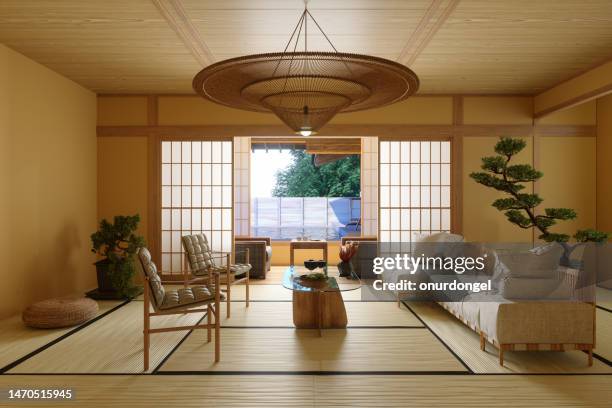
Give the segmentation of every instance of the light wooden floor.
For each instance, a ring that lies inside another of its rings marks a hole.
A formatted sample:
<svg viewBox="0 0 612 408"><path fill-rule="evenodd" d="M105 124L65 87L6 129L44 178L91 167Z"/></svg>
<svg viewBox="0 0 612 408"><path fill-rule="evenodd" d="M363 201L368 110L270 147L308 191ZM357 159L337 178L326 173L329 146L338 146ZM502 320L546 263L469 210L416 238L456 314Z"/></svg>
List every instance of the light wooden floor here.
<svg viewBox="0 0 612 408"><path fill-rule="evenodd" d="M107 406L166 408L174 405L186 408L199 407L400 407L494 407L507 408L590 407L597 408L609 407L612 396L612 383L609 376L542 376L406 375L396 376L348 375L243 375L229 376L225 375L187 376L169 375L137 376L0 376L0 390L12 387L29 388L73 388L76 398L70 402L26 402L10 405L22 407L74 407L87 408Z"/></svg>
<svg viewBox="0 0 612 408"><path fill-rule="evenodd" d="M58 329L44 330L30 328L25 326L22 321L20 315L15 316L7 319L0 320L0 369L33 351L57 339L75 329L74 327ZM107 312L122 303L118 301L98 301L99 309L98 316Z"/></svg>
<svg viewBox="0 0 612 408"><path fill-rule="evenodd" d="M225 303L222 304L222 326L241 327L293 327L292 312L292 302L252 302L249 308L244 307L244 303L237 302L232 304L232 314L230 319L226 318ZM397 305L393 302L346 302L345 306L347 313L349 327L360 327L364 326L371 327L391 326L412 327L423 327L422 323L411 313L398 313ZM404 305L401 309L406 310Z"/></svg>
<svg viewBox="0 0 612 408"><path fill-rule="evenodd" d="M303 330L270 328L262 329L222 329L222 358L220 363L213 363L214 345L202 341L203 337L190 336L173 354L159 371L196 372L200 371L265 372L302 372L323 371L360 372L375 371L379 372L442 371L467 372L466 370L427 329L369 329L325 330L320 338L315 330Z"/></svg>
<svg viewBox="0 0 612 408"><path fill-rule="evenodd" d="M597 304L609 310L612 310L612 290L599 287L598 286L596 294L596 298Z"/></svg>
<svg viewBox="0 0 612 408"><path fill-rule="evenodd" d="M141 373L143 366L143 301L133 301L117 310L110 315L92 324L22 363L9 371L9 373ZM184 331L154 334L151 338L150 361L154 369L163 359L188 332ZM203 315L195 314L156 317L152 319L152 327L162 327L166 325L194 325ZM205 335L205 331L201 331L197 334Z"/></svg>

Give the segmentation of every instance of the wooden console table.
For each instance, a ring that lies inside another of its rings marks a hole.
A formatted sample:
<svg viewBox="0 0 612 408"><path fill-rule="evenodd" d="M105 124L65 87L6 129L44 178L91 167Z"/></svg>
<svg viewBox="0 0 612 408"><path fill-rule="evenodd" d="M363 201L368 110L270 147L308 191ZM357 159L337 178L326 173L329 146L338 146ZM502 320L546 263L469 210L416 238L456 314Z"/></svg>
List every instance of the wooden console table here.
<svg viewBox="0 0 612 408"><path fill-rule="evenodd" d="M328 259L328 249L326 240L312 241L314 240L306 240L304 241L295 239L290 242L290 264L291 266L295 265L294 260L294 251L297 249L321 249L323 252L323 259L326 263Z"/></svg>

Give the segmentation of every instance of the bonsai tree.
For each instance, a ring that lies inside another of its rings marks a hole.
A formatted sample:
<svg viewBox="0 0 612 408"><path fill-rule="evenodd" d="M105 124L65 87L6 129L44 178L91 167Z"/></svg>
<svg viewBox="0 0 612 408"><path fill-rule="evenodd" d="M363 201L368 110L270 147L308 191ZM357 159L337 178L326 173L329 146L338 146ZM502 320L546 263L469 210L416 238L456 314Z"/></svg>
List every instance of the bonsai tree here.
<svg viewBox="0 0 612 408"><path fill-rule="evenodd" d="M478 183L506 194L508 197L496 199L491 205L504 213L508 221L523 229L536 228L540 231L539 238L547 242L557 242L563 246L564 254L561 263L568 266L571 253L578 245L588 242L605 242L610 234L590 229L576 231L573 237L579 244L569 244L570 236L566 234L554 232L550 229L560 221L575 219L578 215L573 209L565 208L545 208L543 214L536 215L535 208L544 201L539 195L524 192L525 187L524 183L533 183L542 177L543 173L526 164L511 164L513 157L525 148L526 143L523 139L515 138L500 138L494 149L497 155L482 158L481 168L485 171L471 173L470 177Z"/></svg>
<svg viewBox="0 0 612 408"><path fill-rule="evenodd" d="M92 247L92 251L103 258L95 263L100 275L100 272L108 274L113 289L122 297L129 297L132 291L131 282L135 271L134 256L140 247L144 246L145 242L143 237L135 234L140 218L138 214L131 216L115 216L112 224L104 218L100 223L98 231L91 235Z"/></svg>

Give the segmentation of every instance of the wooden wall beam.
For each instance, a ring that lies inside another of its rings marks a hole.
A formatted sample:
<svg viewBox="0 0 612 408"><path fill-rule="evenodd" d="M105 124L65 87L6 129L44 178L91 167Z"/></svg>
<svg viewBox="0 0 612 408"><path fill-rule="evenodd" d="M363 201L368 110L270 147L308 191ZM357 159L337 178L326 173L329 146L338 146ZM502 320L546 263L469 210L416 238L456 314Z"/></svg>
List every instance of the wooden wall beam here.
<svg viewBox="0 0 612 408"><path fill-rule="evenodd" d="M397 61L407 66L412 66L418 57L424 50L458 5L460 0L448 0L445 7L440 10L441 1L434 0L428 9L402 51Z"/></svg>
<svg viewBox="0 0 612 408"><path fill-rule="evenodd" d="M610 60L582 74L567 80L539 94L534 97L534 118L540 118L560 110L566 109L612 93L612 60Z"/></svg>
<svg viewBox="0 0 612 408"><path fill-rule="evenodd" d="M533 125L401 125L328 125L318 135L325 137L359 137L376 136L385 139L397 139L410 138L419 139L463 137L530 137L534 129ZM205 137L209 139L226 139L238 136L256 137L260 136L270 140L277 136L282 140L292 136L290 131L283 125L207 125L203 126L97 126L97 137L146 137L150 135L169 138L192 138ZM535 130L541 136L575 136L596 137L596 126L560 125L536 125Z"/></svg>
<svg viewBox="0 0 612 408"><path fill-rule="evenodd" d="M175 31L178 36L199 64L203 67L210 65L215 61L211 51L202 39L198 30L193 24L188 16L186 11L179 0L151 0L155 6L171 28Z"/></svg>
<svg viewBox="0 0 612 408"><path fill-rule="evenodd" d="M453 96L453 126L454 130L453 139L451 145L452 150L451 169L452 184L451 227L451 232L463 235L463 138L464 136L460 130L463 128L464 118L464 113L463 104L464 100L462 96Z"/></svg>

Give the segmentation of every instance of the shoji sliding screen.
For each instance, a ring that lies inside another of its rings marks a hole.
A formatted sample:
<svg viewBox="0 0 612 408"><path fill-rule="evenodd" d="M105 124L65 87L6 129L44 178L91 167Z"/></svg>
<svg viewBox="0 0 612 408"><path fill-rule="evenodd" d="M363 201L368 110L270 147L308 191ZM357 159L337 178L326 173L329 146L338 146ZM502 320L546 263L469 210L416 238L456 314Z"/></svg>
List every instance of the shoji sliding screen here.
<svg viewBox="0 0 612 408"><path fill-rule="evenodd" d="M379 147L379 196L380 209L379 232L380 242L407 243L417 241L421 235L451 230L451 141L381 141Z"/></svg>
<svg viewBox="0 0 612 408"><path fill-rule="evenodd" d="M362 235L367 236L376 236L378 233L378 156L378 137L361 137L361 202L362 230Z"/></svg>
<svg viewBox="0 0 612 408"><path fill-rule="evenodd" d="M161 268L163 273L173 275L180 274L186 266L181 243L181 236L190 234L203 233L207 236L213 251L230 252L232 248L233 224L233 170L232 166L233 148L231 141L161 141Z"/></svg>
<svg viewBox="0 0 612 408"><path fill-rule="evenodd" d="M235 236L250 236L250 168L251 146L249 137L235 137L234 140L234 231Z"/></svg>

